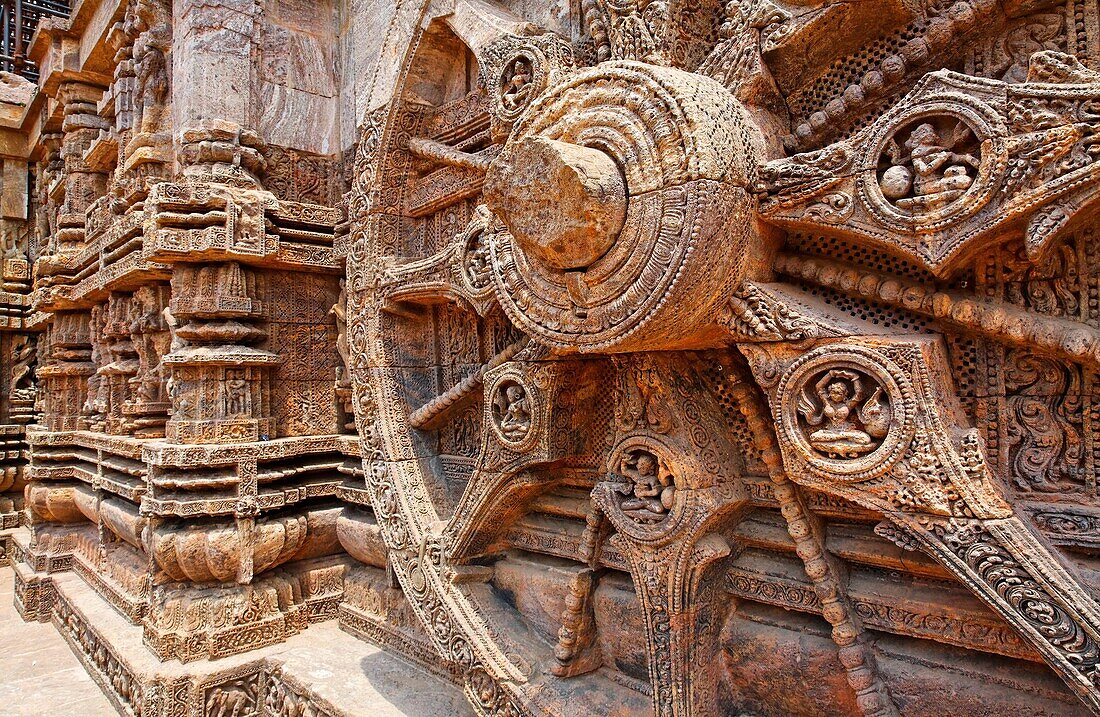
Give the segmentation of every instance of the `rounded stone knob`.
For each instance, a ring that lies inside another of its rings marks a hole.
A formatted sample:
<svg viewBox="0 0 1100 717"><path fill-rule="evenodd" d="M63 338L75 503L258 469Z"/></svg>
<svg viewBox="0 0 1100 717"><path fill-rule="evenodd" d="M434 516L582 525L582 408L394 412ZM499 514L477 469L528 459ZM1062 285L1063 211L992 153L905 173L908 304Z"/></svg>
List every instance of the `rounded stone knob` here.
<svg viewBox="0 0 1100 717"><path fill-rule="evenodd" d="M505 224L522 250L550 267L563 271L585 269L597 261L612 247L622 228L626 217L627 197L625 182L618 167L608 155L596 149L537 136L528 136L510 147L491 165L486 177L483 197L487 205Z"/></svg>

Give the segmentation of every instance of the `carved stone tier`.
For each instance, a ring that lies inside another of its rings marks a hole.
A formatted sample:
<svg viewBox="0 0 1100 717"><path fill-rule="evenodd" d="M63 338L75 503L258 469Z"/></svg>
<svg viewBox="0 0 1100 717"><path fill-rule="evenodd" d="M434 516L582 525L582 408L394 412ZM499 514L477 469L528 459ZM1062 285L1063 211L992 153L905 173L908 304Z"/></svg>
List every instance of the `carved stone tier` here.
<svg viewBox="0 0 1100 717"><path fill-rule="evenodd" d="M273 438L275 433L270 394L271 371L281 362L277 355L248 345L266 337L266 333L249 322L263 315L263 306L252 298L256 293L256 276L251 270L232 263L207 266L180 265L174 274L171 311L175 344L162 361L169 371L168 392L173 405L166 432L170 441L186 443L249 442Z"/></svg>
<svg viewBox="0 0 1100 717"><path fill-rule="evenodd" d="M172 418L167 422L167 437L173 441L183 443L247 442L271 439L275 434L275 421L270 415L269 383L272 369L280 363L278 357L271 353L240 346L222 346L214 349L187 349L167 355L164 362L171 372L169 392L173 400Z"/></svg>
<svg viewBox="0 0 1100 717"><path fill-rule="evenodd" d="M268 191L214 184L161 182L150 186L147 199L119 214L108 201L94 203L87 213L83 248L39 258L34 296L37 307L46 310L84 309L105 300L111 290L128 291L172 277L169 262L187 261L191 252L212 252L217 258L248 261L294 270L336 272L340 266L332 248L334 228L342 217L338 209L314 204L278 200Z"/></svg>
<svg viewBox="0 0 1100 717"><path fill-rule="evenodd" d="M20 581L26 586L25 617L43 614L42 600L52 573L74 570L122 615L143 628L147 647L162 659L194 660L219 657L286 640L313 623L333 618L341 596L346 562L336 533L340 507L331 502L342 479L334 469L343 463L335 437L287 438L263 443L199 447L85 431L63 432L33 429L29 439L34 448L27 492L33 535L20 552Z"/></svg>
<svg viewBox="0 0 1100 717"><path fill-rule="evenodd" d="M394 680L419 686L419 696L405 707L424 717L449 717L470 714L460 691L420 670L381 657L380 650L340 630L334 623L318 625L280 645L259 648L249 653L200 662L160 662L147 651L140 628L129 623L74 573L55 574L34 595L43 611L38 619L52 621L86 668L121 713L157 717L194 713L212 717L257 714L296 715L314 714L329 717L355 717L389 701ZM17 583L22 589L16 599L28 600L27 584L17 574Z"/></svg>

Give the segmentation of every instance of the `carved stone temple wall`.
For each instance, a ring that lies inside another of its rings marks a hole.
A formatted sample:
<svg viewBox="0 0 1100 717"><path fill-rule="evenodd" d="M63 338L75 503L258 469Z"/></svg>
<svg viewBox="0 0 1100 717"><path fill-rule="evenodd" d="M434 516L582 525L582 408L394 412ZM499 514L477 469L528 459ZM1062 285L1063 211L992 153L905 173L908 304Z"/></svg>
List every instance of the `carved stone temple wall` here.
<svg viewBox="0 0 1100 717"><path fill-rule="evenodd" d="M134 717L344 717L366 714L359 685L375 645L413 664L440 693L439 714L570 717L1100 715L1100 4L1090 0L74 0L68 17L44 17L24 49L30 80L0 71L0 563L9 563L22 618L52 623L122 713Z"/></svg>

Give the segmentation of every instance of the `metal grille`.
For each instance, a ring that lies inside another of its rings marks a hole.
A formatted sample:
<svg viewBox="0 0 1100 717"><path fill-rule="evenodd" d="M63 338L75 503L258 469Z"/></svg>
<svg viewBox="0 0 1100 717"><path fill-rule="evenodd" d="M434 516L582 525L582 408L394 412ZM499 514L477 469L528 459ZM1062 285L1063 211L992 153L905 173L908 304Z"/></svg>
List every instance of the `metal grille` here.
<svg viewBox="0 0 1100 717"><path fill-rule="evenodd" d="M69 0L0 0L0 24L2 31L0 38L0 70L18 73L32 81L37 81L38 75L37 67L26 56L27 48L40 19L44 17L69 17Z"/></svg>

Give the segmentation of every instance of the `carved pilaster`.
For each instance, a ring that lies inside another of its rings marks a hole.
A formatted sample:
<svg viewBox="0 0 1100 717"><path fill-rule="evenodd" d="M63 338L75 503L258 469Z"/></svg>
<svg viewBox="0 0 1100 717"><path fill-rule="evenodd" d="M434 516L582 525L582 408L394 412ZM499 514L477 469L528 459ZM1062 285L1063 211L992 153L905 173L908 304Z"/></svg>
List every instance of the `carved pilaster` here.
<svg viewBox="0 0 1100 717"><path fill-rule="evenodd" d="M337 332L337 351L340 358L340 362L336 369L335 386L335 394L337 401L337 415L340 429L346 433L355 433L355 427L350 368L350 357L348 344L347 301L346 280L340 279L340 293L337 300L331 308L330 313L335 319Z"/></svg>
<svg viewBox="0 0 1100 717"><path fill-rule="evenodd" d="M92 374L88 377L86 396L80 410L81 414L80 427L95 431L105 431L108 400L108 384L100 371L110 362L107 338L104 331L106 323L107 304L93 306L89 314L90 361L94 368Z"/></svg>
<svg viewBox="0 0 1100 717"><path fill-rule="evenodd" d="M119 176L121 193L133 200L143 199L148 191L149 184L167 178L173 151L171 136L171 76L172 18L171 5L163 0L132 0L128 5L120 30L128 44L120 50L122 60L117 67L115 85L119 88L122 105L121 117L116 118L116 127L121 129Z"/></svg>
<svg viewBox="0 0 1100 717"><path fill-rule="evenodd" d="M97 105L103 90L92 86L74 82L63 84L59 91L59 99L64 104L60 156L63 163L64 201L59 209L57 235L59 253L79 248L84 241L84 212L107 191L107 175L87 165L84 154L93 141L98 137L101 130L109 129L109 125L98 114Z"/></svg>
<svg viewBox="0 0 1100 717"><path fill-rule="evenodd" d="M131 417L135 434L140 437L162 437L169 410L171 406L167 392L165 371L163 359L170 349L171 334L163 312L169 307L170 287L161 283L140 288L133 294L134 314L129 327L131 340L138 357L138 367L136 375L131 379L132 389L131 398L123 407L123 412Z"/></svg>
<svg viewBox="0 0 1100 717"><path fill-rule="evenodd" d="M124 410L132 395L132 381L139 371L138 354L131 336L131 325L135 318L135 307L133 296L129 294L112 293L107 304L102 329L102 336L106 339L110 362L98 369L101 385L106 387L106 432L116 434L129 433L133 428L132 420L125 414Z"/></svg>
<svg viewBox="0 0 1100 717"><path fill-rule="evenodd" d="M92 362L91 315L87 312L60 312L54 315L52 325L46 332L47 356L46 363L39 368L38 374L41 381L47 428L56 431L79 429L81 413L89 387L89 377L96 371L96 365Z"/></svg>
<svg viewBox="0 0 1100 717"><path fill-rule="evenodd" d="M264 313L257 297L256 274L236 263L209 265L180 264L176 267L173 278L170 312L174 322L172 351L162 361L171 373L167 389L172 403L171 419L167 422L167 436L170 441L186 443L240 442L267 440L275 436L275 425L270 402L270 375L279 360L275 354L253 347L267 335L253 322Z"/></svg>

